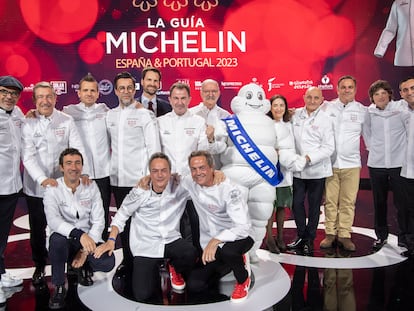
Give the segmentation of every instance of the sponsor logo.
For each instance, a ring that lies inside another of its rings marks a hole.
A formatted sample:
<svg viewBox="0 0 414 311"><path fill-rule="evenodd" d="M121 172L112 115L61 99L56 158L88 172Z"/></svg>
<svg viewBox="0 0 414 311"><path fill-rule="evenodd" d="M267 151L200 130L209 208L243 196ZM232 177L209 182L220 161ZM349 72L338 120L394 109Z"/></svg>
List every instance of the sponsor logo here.
<svg viewBox="0 0 414 311"><path fill-rule="evenodd" d="M331 82L330 84L330 79L328 75L324 75L321 79L321 84L318 85L318 87L322 90L333 90L334 88L333 84Z"/></svg>
<svg viewBox="0 0 414 311"><path fill-rule="evenodd" d="M240 81L222 81L221 84L222 88L225 89L240 89L242 87L243 83Z"/></svg>
<svg viewBox="0 0 414 311"><path fill-rule="evenodd" d="M109 95L113 90L113 85L111 81L107 79L104 79L100 81L99 80L98 87L100 94L105 95Z"/></svg>
<svg viewBox="0 0 414 311"><path fill-rule="evenodd" d="M313 86L313 80L295 80L293 81L289 81L289 86L290 86L294 89L307 89L312 86Z"/></svg>
<svg viewBox="0 0 414 311"><path fill-rule="evenodd" d="M66 94L67 94L67 82L65 81L50 81L50 83L53 87L57 95Z"/></svg>
<svg viewBox="0 0 414 311"><path fill-rule="evenodd" d="M275 82L276 78L277 77L272 77L267 80L267 91L271 91L273 89L279 89L284 86L285 86L285 83L277 83Z"/></svg>

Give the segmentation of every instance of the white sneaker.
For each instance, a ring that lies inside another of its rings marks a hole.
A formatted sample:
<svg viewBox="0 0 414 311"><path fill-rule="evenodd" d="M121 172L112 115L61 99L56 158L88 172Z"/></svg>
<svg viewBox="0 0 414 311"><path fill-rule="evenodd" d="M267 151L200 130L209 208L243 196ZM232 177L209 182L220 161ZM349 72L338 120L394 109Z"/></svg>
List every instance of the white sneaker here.
<svg viewBox="0 0 414 311"><path fill-rule="evenodd" d="M0 307L4 305L7 299L6 298L5 294L0 286Z"/></svg>
<svg viewBox="0 0 414 311"><path fill-rule="evenodd" d="M1 276L0 285L3 287L13 287L21 285L23 282L23 280L15 277L6 272L7 273L1 274Z"/></svg>

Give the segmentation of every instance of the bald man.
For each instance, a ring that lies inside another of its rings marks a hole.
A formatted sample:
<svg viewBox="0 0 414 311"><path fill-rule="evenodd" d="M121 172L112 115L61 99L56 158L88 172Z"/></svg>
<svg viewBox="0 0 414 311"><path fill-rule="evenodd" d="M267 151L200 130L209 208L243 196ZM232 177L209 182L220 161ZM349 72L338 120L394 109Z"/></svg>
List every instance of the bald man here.
<svg viewBox="0 0 414 311"><path fill-rule="evenodd" d="M290 249L297 249L301 251L305 254L311 254L313 250L313 245L319 220L320 208L326 177L332 176L332 167L330 158L335 149L334 140L333 125L328 115L323 111L320 108L324 98L320 89L316 87L310 87L305 93L304 98L305 106L301 108L297 109L292 119L293 131L295 139L295 143L296 153L306 157L307 164L302 172L294 172L293 185L293 205L292 209L297 229L297 238L291 243L286 246ZM307 194L309 209L307 224L304 201Z"/></svg>

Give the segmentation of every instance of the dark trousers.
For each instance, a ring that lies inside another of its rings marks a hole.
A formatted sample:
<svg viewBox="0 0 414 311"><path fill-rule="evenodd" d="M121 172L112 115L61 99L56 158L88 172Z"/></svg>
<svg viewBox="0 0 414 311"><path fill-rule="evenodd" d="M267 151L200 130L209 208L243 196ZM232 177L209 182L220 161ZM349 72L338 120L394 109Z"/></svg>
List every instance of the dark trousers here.
<svg viewBox="0 0 414 311"><path fill-rule="evenodd" d="M204 266L200 260L196 267L191 272L188 278L187 285L188 290L194 292L199 292L207 290L212 285L216 285L217 281L224 275L231 271L233 271L236 280L239 284L244 282L248 276L248 272L245 267L243 255L250 250L254 243L253 239L250 237L232 242L227 242L221 247L217 247L216 260L205 265Z"/></svg>
<svg viewBox="0 0 414 311"><path fill-rule="evenodd" d="M144 302L153 297L157 290L159 292L161 283L160 279L159 268L164 262L164 258L153 258L138 256L134 257L133 276L132 282L133 286L133 293L136 300ZM193 267L196 261L197 251L190 242L181 238L166 245L164 254L176 271L185 277Z"/></svg>
<svg viewBox="0 0 414 311"><path fill-rule="evenodd" d="M372 189L374 205L374 228L378 239L387 239L389 231L387 217L388 192L392 189L393 195L393 203L397 210L397 217L399 228L399 233L398 235L399 239L405 239L408 230L407 223L408 215L405 200L405 185L406 179L400 176L401 168L375 168L369 167L370 180Z"/></svg>
<svg viewBox="0 0 414 311"><path fill-rule="evenodd" d="M320 211L320 207L325 185L325 178L315 179L302 179L293 177L293 204L292 209L297 229L297 236L303 239L313 241L316 236L316 232L319 221ZM305 198L307 195L308 207L308 222L306 222Z"/></svg>
<svg viewBox="0 0 414 311"><path fill-rule="evenodd" d="M406 240L409 250L413 251L414 249L414 179L410 179L404 178L405 182L404 184L405 186L405 194L404 194L406 199L405 203L405 207L407 211L407 216L406 220L407 226Z"/></svg>
<svg viewBox="0 0 414 311"><path fill-rule="evenodd" d="M14 193L16 194L4 195L0 195L0 274L5 273L4 254L7 244L7 242L16 206L20 193ZM1 274L0 277L1 280Z"/></svg>
<svg viewBox="0 0 414 311"><path fill-rule="evenodd" d="M54 232L49 239L49 253L52 271L52 284L57 285L63 285L65 282L65 263L71 264L75 256L82 247L79 241L71 238L69 239L62 235ZM115 257L112 253L110 257L107 252L97 259L92 254L87 256L85 264L88 264L92 271L99 271L108 272L113 269L115 262Z"/></svg>
<svg viewBox="0 0 414 311"><path fill-rule="evenodd" d="M129 240L130 230L131 218L129 218L126 223L123 231L120 235L121 240L122 244L123 258L123 264L127 266L131 271L133 266L133 256L130 249L130 245ZM121 206L124 199L128 194L131 191L132 187L122 187L112 186L112 191L114 195L116 206L118 210Z"/></svg>
<svg viewBox="0 0 414 311"><path fill-rule="evenodd" d="M26 196L27 205L29 214L30 236L30 243L32 251L32 258L34 262L36 267L44 267L46 264L48 253L46 247L46 233L45 231L47 222L44 210L43 198L34 197L30 196Z"/></svg>
<svg viewBox="0 0 414 311"><path fill-rule="evenodd" d="M197 212L191 199L186 202L186 207L180 221L180 231L183 238L191 242L197 250L199 252L201 252L200 240L199 225L199 220Z"/></svg>
<svg viewBox="0 0 414 311"><path fill-rule="evenodd" d="M100 191L101 196L103 203L104 212L105 218L105 227L103 231L102 236L103 240L106 240L108 236L109 218L109 209L111 197L110 177L106 177L98 179L94 179Z"/></svg>

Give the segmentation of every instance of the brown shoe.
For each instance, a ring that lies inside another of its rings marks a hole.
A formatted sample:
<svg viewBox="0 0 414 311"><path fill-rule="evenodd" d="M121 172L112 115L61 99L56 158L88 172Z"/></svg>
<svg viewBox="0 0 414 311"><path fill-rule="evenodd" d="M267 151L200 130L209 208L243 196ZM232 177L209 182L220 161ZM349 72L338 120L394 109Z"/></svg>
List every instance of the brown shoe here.
<svg viewBox="0 0 414 311"><path fill-rule="evenodd" d="M344 250L352 252L356 250L355 244L352 242L351 238L343 238L339 237L338 240L338 242L339 246L343 248Z"/></svg>
<svg viewBox="0 0 414 311"><path fill-rule="evenodd" d="M326 249L333 248L335 245L336 239L336 235L326 234L325 238L321 241L320 246L321 249Z"/></svg>
<svg viewBox="0 0 414 311"><path fill-rule="evenodd" d="M280 251L277 245L273 236L268 236L266 239L266 244L268 249L271 253L280 254Z"/></svg>

